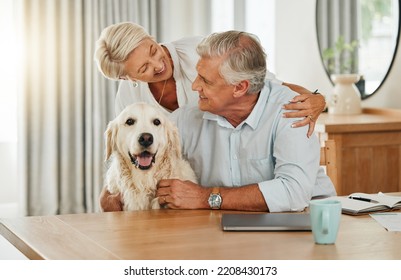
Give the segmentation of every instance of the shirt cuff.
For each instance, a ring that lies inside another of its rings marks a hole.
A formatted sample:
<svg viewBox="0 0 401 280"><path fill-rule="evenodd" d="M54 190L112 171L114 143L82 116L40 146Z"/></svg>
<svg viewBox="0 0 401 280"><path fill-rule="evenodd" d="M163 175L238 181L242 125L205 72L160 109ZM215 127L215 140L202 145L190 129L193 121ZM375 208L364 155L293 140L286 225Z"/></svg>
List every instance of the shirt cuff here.
<svg viewBox="0 0 401 280"><path fill-rule="evenodd" d="M295 201L290 201L290 195L285 187L284 187L282 182L278 179L271 180L258 183L259 188L263 196L268 207L270 212L280 212L291 211L295 212L302 211L307 207L303 200Z"/></svg>

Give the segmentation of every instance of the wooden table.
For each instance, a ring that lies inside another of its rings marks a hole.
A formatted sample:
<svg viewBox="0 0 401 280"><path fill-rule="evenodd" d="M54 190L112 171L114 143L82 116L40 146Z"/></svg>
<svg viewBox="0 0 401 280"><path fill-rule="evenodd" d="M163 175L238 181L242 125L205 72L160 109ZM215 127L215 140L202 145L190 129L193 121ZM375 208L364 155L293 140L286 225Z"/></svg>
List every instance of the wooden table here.
<svg viewBox="0 0 401 280"><path fill-rule="evenodd" d="M13 219L1 219L0 233L30 259L131 259L154 260L162 259L189 260L231 259L244 260L328 259L401 259L401 234L387 231L369 216L351 216L343 215L337 240L335 245L315 245L311 232L223 232L220 224L222 211L204 210L153 210L149 211L122 212L25 217Z"/></svg>
<svg viewBox="0 0 401 280"><path fill-rule="evenodd" d="M316 132L321 136L321 140L332 139L336 141L338 182L336 187L339 195L347 195L354 192L376 193L380 191L383 192L397 192L401 191L401 110L385 109L364 108L362 114L354 115L335 115L324 113L319 117L316 126Z"/></svg>

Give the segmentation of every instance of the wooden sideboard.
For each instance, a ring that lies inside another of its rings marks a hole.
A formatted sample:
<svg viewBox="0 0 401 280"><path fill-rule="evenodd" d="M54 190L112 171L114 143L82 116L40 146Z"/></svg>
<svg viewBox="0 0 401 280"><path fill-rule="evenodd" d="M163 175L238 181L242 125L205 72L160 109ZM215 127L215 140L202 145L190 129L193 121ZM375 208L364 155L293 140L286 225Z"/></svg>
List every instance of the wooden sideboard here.
<svg viewBox="0 0 401 280"><path fill-rule="evenodd" d="M335 115L324 113L319 117L315 129L321 140L332 139L336 142L338 176L338 183L336 188L339 195L347 195L354 192L365 192L369 193L386 192L397 192L401 191L401 110L372 108L364 108L362 114L354 115Z"/></svg>

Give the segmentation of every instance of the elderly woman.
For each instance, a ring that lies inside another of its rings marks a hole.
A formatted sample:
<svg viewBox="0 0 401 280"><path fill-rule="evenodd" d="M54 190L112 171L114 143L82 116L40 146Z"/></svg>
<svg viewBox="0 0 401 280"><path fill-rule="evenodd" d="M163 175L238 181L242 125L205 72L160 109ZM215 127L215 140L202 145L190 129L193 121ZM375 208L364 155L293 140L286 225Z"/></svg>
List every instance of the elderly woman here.
<svg viewBox="0 0 401 280"><path fill-rule="evenodd" d="M113 80L122 80L117 93L115 107L117 114L123 110L126 106L135 102L142 101L161 107L167 114L186 104L197 104L199 95L190 88L197 75L195 67L199 57L195 50L203 37L184 38L170 43L159 44L146 32L142 26L129 22L125 22L109 26L103 30L97 43L95 54L95 59L102 74L106 77ZM266 78L282 84L300 94L283 107L286 109L295 111L285 113L283 117L305 117L304 119L293 124L293 128L309 124L308 136L312 135L316 120L325 107L325 101L323 95L315 94L300 86L277 81L272 73L268 73Z"/></svg>
<svg viewBox="0 0 401 280"><path fill-rule="evenodd" d="M113 80L122 80L117 93L115 107L117 115L128 105L140 101L158 106L167 114L186 104L197 104L199 98L198 93L192 90L192 84L197 77L196 66L199 59L196 48L203 38L199 37L185 38L169 43L159 44L145 31L143 27L134 23L126 22L109 26L103 30L97 43L95 58L100 71L106 77ZM322 95L313 93L300 86L286 83L276 80L273 74L267 72L266 79L272 80L277 83L281 83L299 94L283 107L293 111L285 113L283 117L294 118L304 117L303 120L293 123L292 127L299 127L309 124L308 137L313 133L315 122L325 107L325 101ZM117 211L122 210L120 194L112 195L104 188L100 196L100 203L103 210L108 211Z"/></svg>

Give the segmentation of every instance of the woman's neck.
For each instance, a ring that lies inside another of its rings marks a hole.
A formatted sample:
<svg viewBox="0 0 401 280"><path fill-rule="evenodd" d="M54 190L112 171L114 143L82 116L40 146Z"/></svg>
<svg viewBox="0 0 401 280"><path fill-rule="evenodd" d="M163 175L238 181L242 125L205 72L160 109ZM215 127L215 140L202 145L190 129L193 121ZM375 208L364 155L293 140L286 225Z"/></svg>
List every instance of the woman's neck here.
<svg viewBox="0 0 401 280"><path fill-rule="evenodd" d="M163 107L171 111L172 111L176 110L179 106L178 105L178 101L176 89L176 85L175 81L173 77L172 77L167 80L153 83L148 83L149 87L150 90L156 101Z"/></svg>

